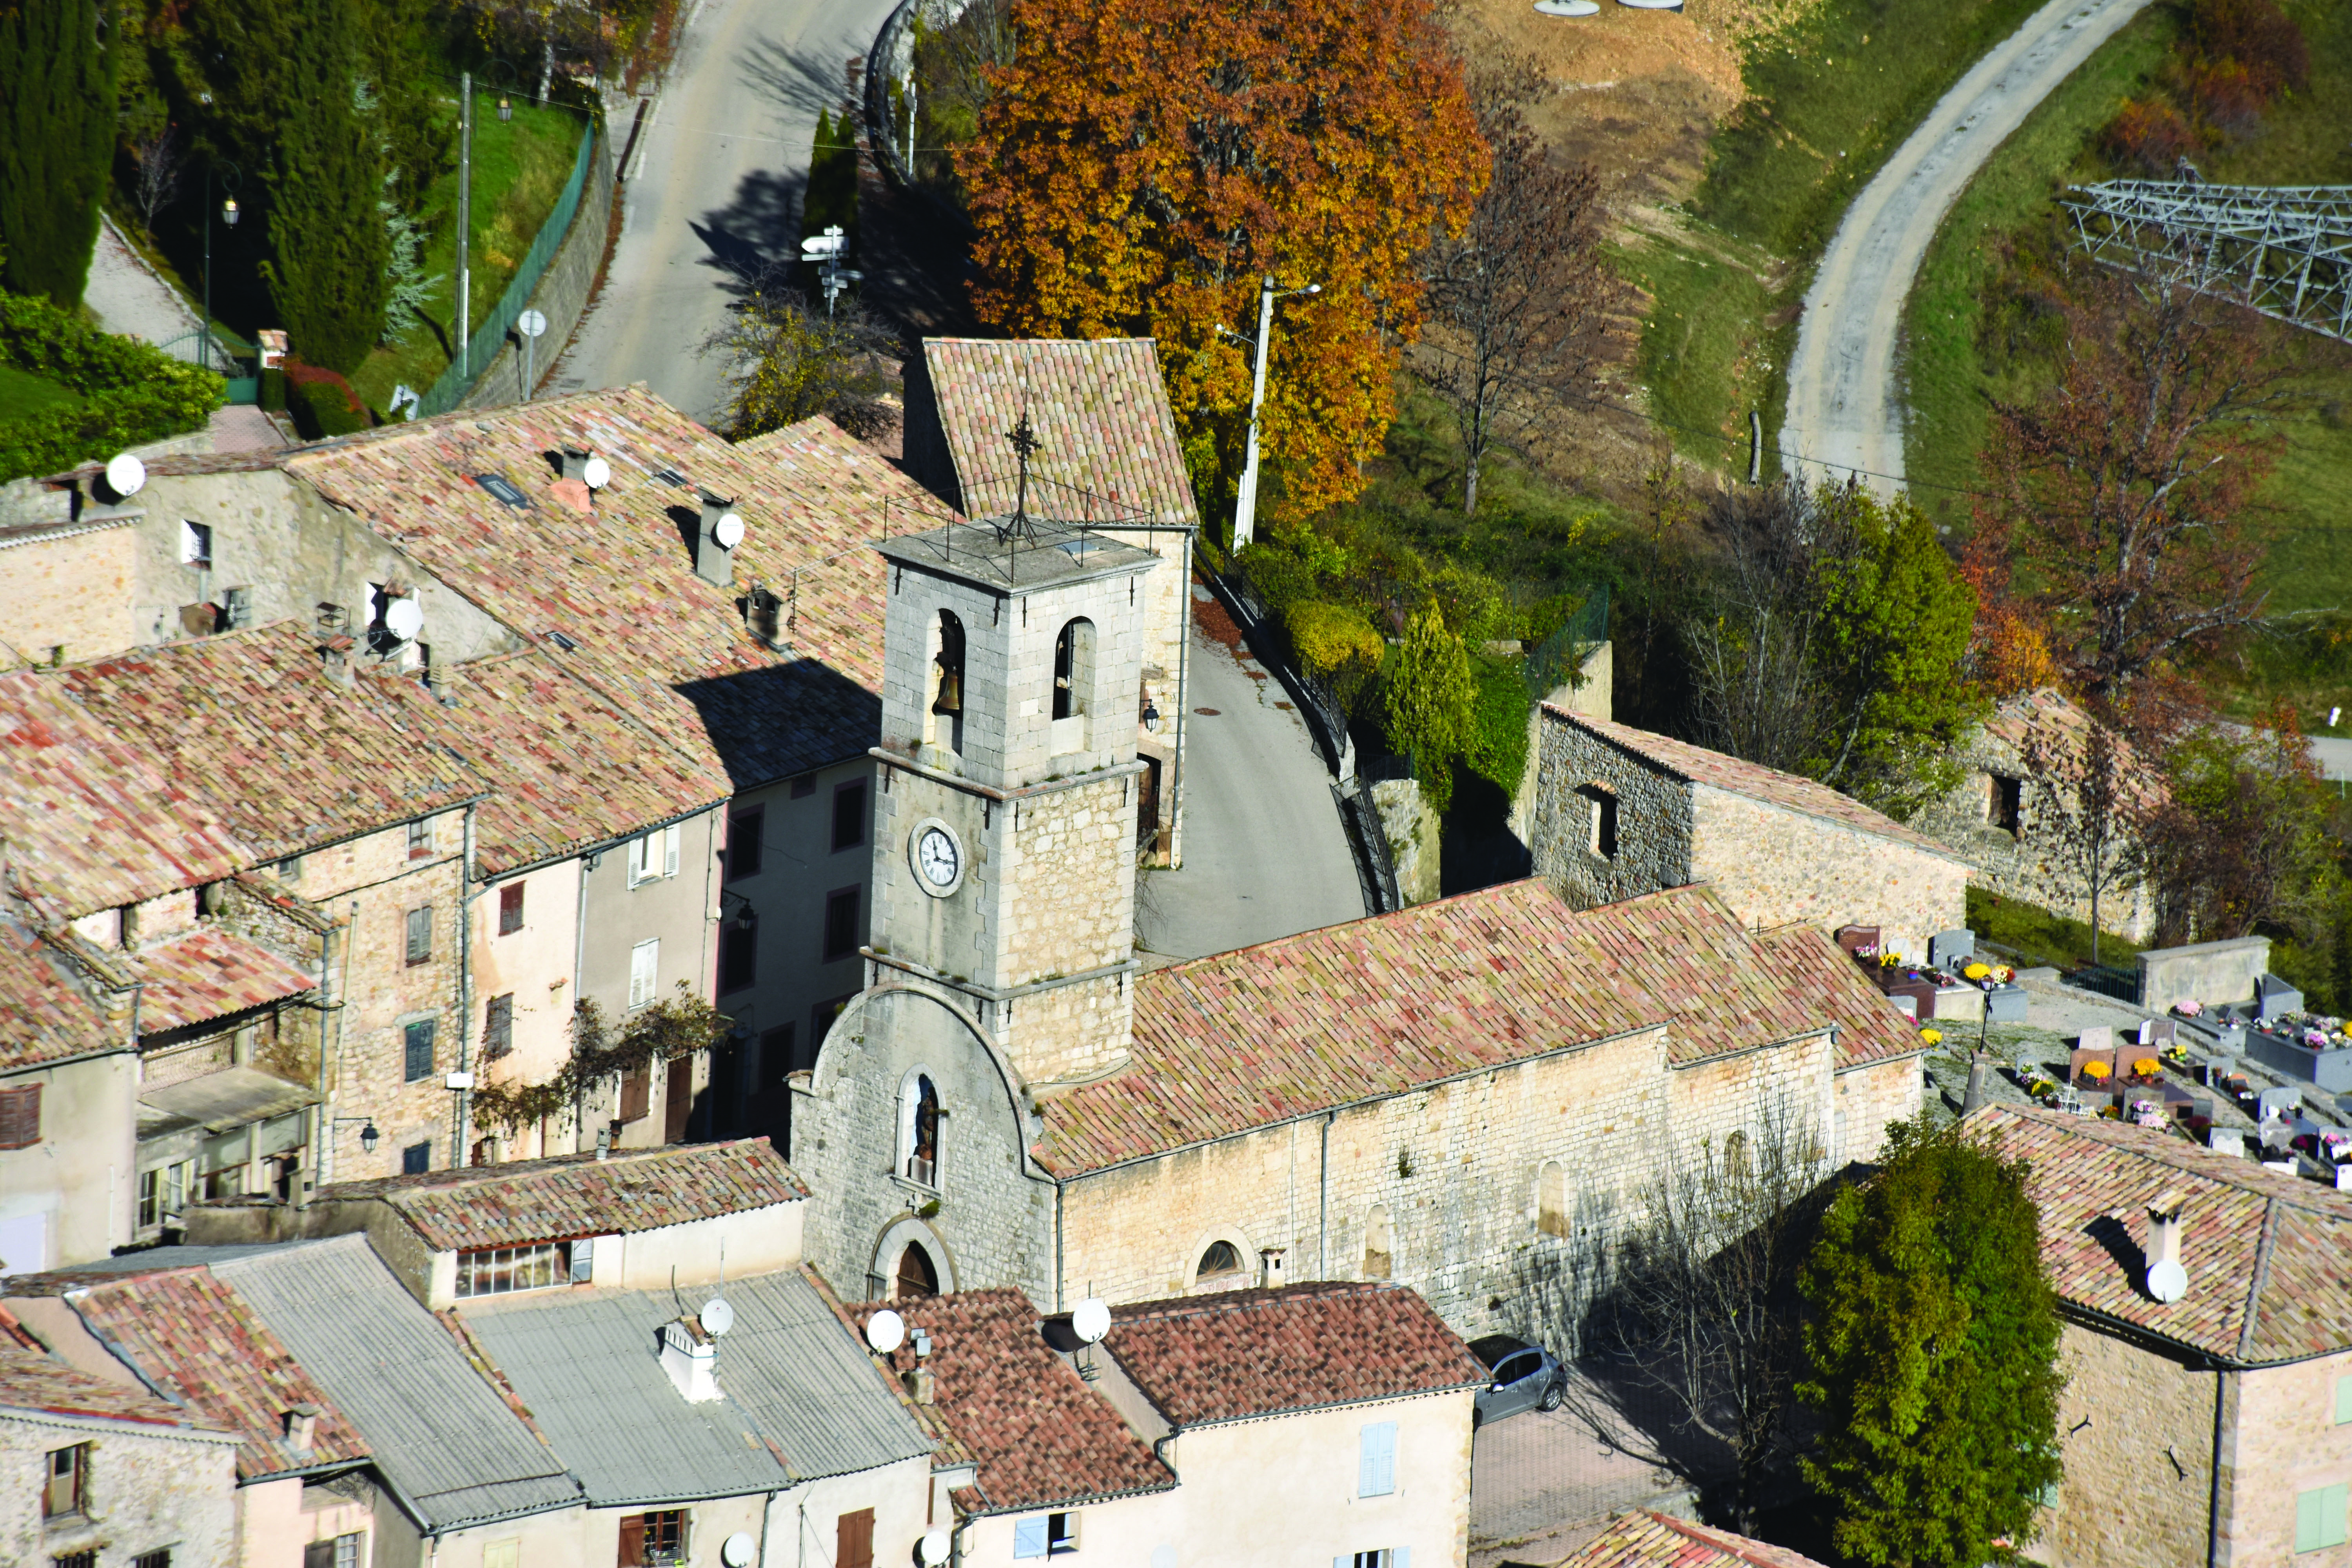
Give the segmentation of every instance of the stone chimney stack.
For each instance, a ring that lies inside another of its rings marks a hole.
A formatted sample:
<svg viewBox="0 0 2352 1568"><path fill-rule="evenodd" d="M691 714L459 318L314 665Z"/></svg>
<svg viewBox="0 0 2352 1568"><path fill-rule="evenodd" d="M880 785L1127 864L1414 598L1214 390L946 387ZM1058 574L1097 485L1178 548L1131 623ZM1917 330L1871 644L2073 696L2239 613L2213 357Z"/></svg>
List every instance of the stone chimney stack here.
<svg viewBox="0 0 2352 1568"><path fill-rule="evenodd" d="M701 494L702 511L698 527L694 563L697 574L717 586L730 587L733 582L733 552L744 537L745 526L741 518L733 511L734 501L704 490Z"/></svg>

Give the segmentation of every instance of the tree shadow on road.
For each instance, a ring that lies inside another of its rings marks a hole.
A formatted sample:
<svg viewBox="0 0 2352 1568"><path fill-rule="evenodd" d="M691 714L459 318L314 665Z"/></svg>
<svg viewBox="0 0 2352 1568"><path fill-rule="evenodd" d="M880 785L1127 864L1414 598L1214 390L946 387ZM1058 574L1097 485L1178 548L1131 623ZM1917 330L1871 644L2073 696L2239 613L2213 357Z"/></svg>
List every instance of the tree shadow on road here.
<svg viewBox="0 0 2352 1568"><path fill-rule="evenodd" d="M709 252L698 264L727 275L720 287L739 300L774 268L797 262L801 213L807 183L806 174L761 170L743 175L729 205L705 213L701 221L689 225Z"/></svg>
<svg viewBox="0 0 2352 1568"><path fill-rule="evenodd" d="M835 60L770 39L759 42L742 54L738 62L739 79L744 86L783 111L812 118L820 111L837 112L846 92L845 57ZM798 164L807 163L807 148L793 148L792 160Z"/></svg>

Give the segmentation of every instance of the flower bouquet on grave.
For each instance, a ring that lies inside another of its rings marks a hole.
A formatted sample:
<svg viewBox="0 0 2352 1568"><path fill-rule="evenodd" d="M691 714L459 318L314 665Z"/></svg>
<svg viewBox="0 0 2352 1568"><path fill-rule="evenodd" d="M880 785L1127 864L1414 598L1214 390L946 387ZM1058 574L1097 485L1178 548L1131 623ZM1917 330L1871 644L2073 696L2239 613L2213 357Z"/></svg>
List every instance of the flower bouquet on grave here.
<svg viewBox="0 0 2352 1568"><path fill-rule="evenodd" d="M2112 1070L2108 1063L2101 1060L2094 1060L2084 1064L2083 1075L2095 1084L2103 1084L2111 1075Z"/></svg>
<svg viewBox="0 0 2352 1568"><path fill-rule="evenodd" d="M2167 1123L2168 1120L2161 1107L2156 1102L2144 1100L2136 1100L2131 1102L2131 1121L2143 1128L2162 1129Z"/></svg>
<svg viewBox="0 0 2352 1568"><path fill-rule="evenodd" d="M1980 962L1973 962L1964 966L1961 972L1962 977L1969 981L1982 984L1992 977L1992 967Z"/></svg>
<svg viewBox="0 0 2352 1568"><path fill-rule="evenodd" d="M1930 1047L1939 1044L1944 1037L1941 1031L1931 1026L1920 1029L1918 1037L1923 1043Z"/></svg>
<svg viewBox="0 0 2352 1568"><path fill-rule="evenodd" d="M2186 1070L2192 1064L2186 1046L2175 1041L2165 1047L2160 1054L2162 1061L2177 1068Z"/></svg>
<svg viewBox="0 0 2352 1568"><path fill-rule="evenodd" d="M2171 1010L2178 1016L2186 1018L2196 1018L2201 1016L2203 1010L2202 1004L2194 998L2190 998L2176 1003Z"/></svg>
<svg viewBox="0 0 2352 1568"><path fill-rule="evenodd" d="M2143 1058L2133 1062L2133 1076L2143 1082L2155 1081L2160 1075L2160 1064L2156 1058Z"/></svg>

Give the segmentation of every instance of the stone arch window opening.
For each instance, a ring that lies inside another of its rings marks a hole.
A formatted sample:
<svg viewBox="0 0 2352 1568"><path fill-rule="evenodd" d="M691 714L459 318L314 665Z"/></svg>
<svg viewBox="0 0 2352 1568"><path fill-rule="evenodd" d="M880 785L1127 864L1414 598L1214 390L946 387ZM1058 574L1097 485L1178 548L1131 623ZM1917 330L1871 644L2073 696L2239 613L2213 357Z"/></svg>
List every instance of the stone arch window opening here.
<svg viewBox="0 0 2352 1568"><path fill-rule="evenodd" d="M1604 785L1592 783L1580 786L1576 792L1589 804L1588 851L1603 859L1615 859L1617 849L1619 805L1617 795Z"/></svg>
<svg viewBox="0 0 2352 1568"><path fill-rule="evenodd" d="M1383 1205L1374 1205L1367 1215L1364 1231L1364 1253L1361 1271L1364 1278L1386 1279L1393 1276L1394 1243L1392 1224L1388 1208Z"/></svg>
<svg viewBox="0 0 2352 1568"><path fill-rule="evenodd" d="M935 1084L928 1073L919 1068L909 1074L901 1090L898 1173L908 1181L936 1191L938 1184L942 1111Z"/></svg>
<svg viewBox="0 0 2352 1568"><path fill-rule="evenodd" d="M1088 710L1087 694L1092 685L1095 636L1094 623L1085 617L1076 617L1062 627L1055 643L1052 716L1055 721L1083 717Z"/></svg>
<svg viewBox="0 0 2352 1568"><path fill-rule="evenodd" d="M1748 1181L1754 1172L1750 1140L1746 1131L1734 1130L1725 1138L1721 1160L1723 1176L1728 1181L1741 1183Z"/></svg>
<svg viewBox="0 0 2352 1568"><path fill-rule="evenodd" d="M1202 1254L1195 1273L1195 1283L1202 1285L1232 1283L1244 1273L1244 1266L1240 1251L1230 1240L1220 1239L1211 1242Z"/></svg>
<svg viewBox="0 0 2352 1568"><path fill-rule="evenodd" d="M894 1299L901 1300L936 1296L939 1292L939 1277L937 1268L927 1249L919 1241L908 1240L901 1250L894 1273Z"/></svg>
<svg viewBox="0 0 2352 1568"><path fill-rule="evenodd" d="M931 663L934 673L934 698L929 708L929 741L960 752L964 700L966 636L961 618L951 610L940 609L932 635L933 648Z"/></svg>
<svg viewBox="0 0 2352 1568"><path fill-rule="evenodd" d="M1541 1166L1538 1175L1537 1228L1540 1234L1564 1238L1570 1235L1566 1198L1564 1168L1559 1161L1548 1161Z"/></svg>

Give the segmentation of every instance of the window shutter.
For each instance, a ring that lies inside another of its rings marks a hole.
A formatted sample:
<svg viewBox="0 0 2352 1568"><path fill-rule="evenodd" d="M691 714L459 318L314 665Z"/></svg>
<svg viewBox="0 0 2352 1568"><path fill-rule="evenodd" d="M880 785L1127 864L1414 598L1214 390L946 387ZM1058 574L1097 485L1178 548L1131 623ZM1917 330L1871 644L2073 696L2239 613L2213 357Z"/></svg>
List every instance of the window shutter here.
<svg viewBox="0 0 2352 1568"><path fill-rule="evenodd" d="M629 842L626 857L626 878L629 886L633 888L646 879L646 868L649 861L647 838L641 837Z"/></svg>
<svg viewBox="0 0 2352 1568"><path fill-rule="evenodd" d="M645 1561L646 1520L644 1515L625 1516L620 1521L618 1563L625 1568L638 1568Z"/></svg>
<svg viewBox="0 0 2352 1568"><path fill-rule="evenodd" d="M1047 1518L1042 1517L1015 1521L1013 1555L1015 1559L1045 1557L1047 1546Z"/></svg>
<svg viewBox="0 0 2352 1568"><path fill-rule="evenodd" d="M2337 1377L2335 1385L2335 1424L2340 1426L2352 1424L2352 1375Z"/></svg>
<svg viewBox="0 0 2352 1568"><path fill-rule="evenodd" d="M1390 1554L1390 1568L1410 1568L1410 1547L1401 1547L1392 1550Z"/></svg>
<svg viewBox="0 0 2352 1568"><path fill-rule="evenodd" d="M629 1004L633 1007L646 1005L654 1000L657 980L659 941L655 939L635 945L632 952Z"/></svg>
<svg viewBox="0 0 2352 1568"><path fill-rule="evenodd" d="M835 1568L872 1568L875 1511L871 1507L837 1516L837 1546Z"/></svg>
<svg viewBox="0 0 2352 1568"><path fill-rule="evenodd" d="M1394 1492L1394 1473L1396 1426L1394 1422L1366 1424L1362 1428L1360 1459L1360 1497L1387 1496Z"/></svg>
<svg viewBox="0 0 2352 1568"><path fill-rule="evenodd" d="M0 1149L18 1149L35 1146L40 1140L40 1108L43 1085L36 1083L0 1090Z"/></svg>
<svg viewBox="0 0 2352 1568"><path fill-rule="evenodd" d="M679 826L674 825L663 830L663 877L674 877L678 873L681 830Z"/></svg>

